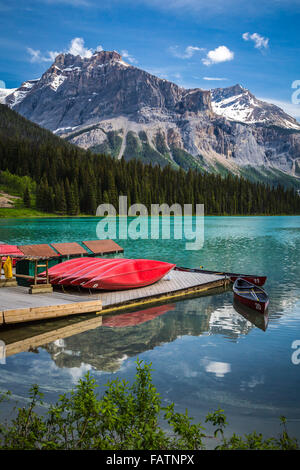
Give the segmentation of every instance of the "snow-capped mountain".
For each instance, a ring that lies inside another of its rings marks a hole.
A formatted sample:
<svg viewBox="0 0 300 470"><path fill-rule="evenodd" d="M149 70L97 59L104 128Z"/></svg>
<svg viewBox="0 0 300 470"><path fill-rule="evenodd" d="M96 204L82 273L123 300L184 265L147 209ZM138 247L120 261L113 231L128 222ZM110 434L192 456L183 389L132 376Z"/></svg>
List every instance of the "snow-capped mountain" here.
<svg viewBox="0 0 300 470"><path fill-rule="evenodd" d="M5 104L6 99L8 95L12 94L16 89L12 89L0 88L0 104Z"/></svg>
<svg viewBox="0 0 300 470"><path fill-rule="evenodd" d="M268 125L273 125L289 129L293 129L300 130L300 123L295 119L285 113L282 109L277 106L258 99L248 90L238 84L234 86L226 88L217 88L211 90L212 104L213 111L217 114L222 116L230 120L242 122L250 124L261 123Z"/></svg>
<svg viewBox="0 0 300 470"><path fill-rule="evenodd" d="M109 153L116 158L137 158L143 162L163 165L170 164L174 167L195 168L201 170L249 175L255 173L254 177L266 180L272 175L274 181L280 179L283 173L291 177L300 178L300 126L295 119L276 106L259 100L240 85L216 90L186 89L126 63L116 51L98 51L88 58L66 54L59 54L53 63L40 79L28 81L4 99L5 103L30 120L62 136L77 145L96 152Z"/></svg>
<svg viewBox="0 0 300 470"><path fill-rule="evenodd" d="M20 87L16 89L12 89L10 93L6 95L5 99L2 102L2 104L6 104L12 108L13 108L17 105L23 101L29 92L33 87L33 86L39 82L39 79L35 79L33 80L29 80L24 82Z"/></svg>

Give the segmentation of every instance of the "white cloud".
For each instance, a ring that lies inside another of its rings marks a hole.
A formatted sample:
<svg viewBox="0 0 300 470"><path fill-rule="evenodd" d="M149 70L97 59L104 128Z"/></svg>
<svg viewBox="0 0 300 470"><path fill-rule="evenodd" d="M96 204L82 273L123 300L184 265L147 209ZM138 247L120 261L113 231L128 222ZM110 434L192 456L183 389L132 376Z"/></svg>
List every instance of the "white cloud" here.
<svg viewBox="0 0 300 470"><path fill-rule="evenodd" d="M5 89L6 87L6 85L4 81L2 80L0 80L0 88Z"/></svg>
<svg viewBox="0 0 300 470"><path fill-rule="evenodd" d="M253 41L254 43L254 47L258 49L266 49L268 48L269 38L266 38L257 33L250 34L249 32L245 32L247 33L243 33L242 38L246 41Z"/></svg>
<svg viewBox="0 0 300 470"><path fill-rule="evenodd" d="M224 375L231 372L231 365L228 363L223 362L209 361L207 365L205 366L205 370L210 373L212 373L216 375L216 377L224 377Z"/></svg>
<svg viewBox="0 0 300 470"><path fill-rule="evenodd" d="M61 52L53 51L49 51L45 54L42 54L40 50L36 50L29 47L27 48L27 52L31 55L30 62L52 62L56 59L54 58Z"/></svg>
<svg viewBox="0 0 300 470"><path fill-rule="evenodd" d="M93 50L85 47L83 38L77 38L79 37L72 39L70 45L69 49L67 52L71 54L76 56L79 55L83 58L90 58L93 54Z"/></svg>
<svg viewBox="0 0 300 470"><path fill-rule="evenodd" d="M204 48L200 48L196 46L187 46L183 52L182 53L179 49L179 46L173 46L169 47L169 51L170 51L172 55L178 58L184 59L191 58L194 54L195 52L199 52L205 50Z"/></svg>
<svg viewBox="0 0 300 470"><path fill-rule="evenodd" d="M122 57L131 63L137 64L136 63L138 62L134 57L129 54L127 50L122 50L121 53Z"/></svg>
<svg viewBox="0 0 300 470"><path fill-rule="evenodd" d="M43 54L40 50L36 50L29 47L27 48L27 52L31 55L30 61L34 63L35 62L52 62L55 60L56 56L63 52L68 53L75 55L79 55L83 58L90 58L93 54L93 49L89 49L84 46L84 38L72 38L68 49L63 51L49 51ZM97 45L96 51L102 51L103 49L101 45Z"/></svg>
<svg viewBox="0 0 300 470"><path fill-rule="evenodd" d="M203 77L204 80L211 81L221 81L228 80L227 78L211 77Z"/></svg>
<svg viewBox="0 0 300 470"><path fill-rule="evenodd" d="M234 53L227 48L228 47L222 45L208 52L206 58L202 59L203 64L208 66L210 65L219 63L227 61L233 60L234 56Z"/></svg>
<svg viewBox="0 0 300 470"><path fill-rule="evenodd" d="M70 375L73 383L77 383L79 380L83 378L86 373L92 370L92 366L88 364L82 363L81 364L79 367L73 367L68 369L68 372Z"/></svg>

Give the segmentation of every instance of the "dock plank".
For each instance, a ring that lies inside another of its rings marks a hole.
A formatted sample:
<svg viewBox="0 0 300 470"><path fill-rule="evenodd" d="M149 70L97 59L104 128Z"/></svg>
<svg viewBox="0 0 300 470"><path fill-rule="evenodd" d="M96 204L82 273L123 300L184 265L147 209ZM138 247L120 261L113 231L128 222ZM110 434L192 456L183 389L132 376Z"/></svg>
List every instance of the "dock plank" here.
<svg viewBox="0 0 300 470"><path fill-rule="evenodd" d="M3 311L3 316L5 324L15 323L19 323L22 319L26 318L26 321L33 321L46 319L51 318L55 318L77 314L84 313L89 313L94 312L101 311L102 307L102 303L100 299L96 301L89 301L81 302L67 303L56 305L51 305L39 307L35 307L24 309L12 309Z"/></svg>

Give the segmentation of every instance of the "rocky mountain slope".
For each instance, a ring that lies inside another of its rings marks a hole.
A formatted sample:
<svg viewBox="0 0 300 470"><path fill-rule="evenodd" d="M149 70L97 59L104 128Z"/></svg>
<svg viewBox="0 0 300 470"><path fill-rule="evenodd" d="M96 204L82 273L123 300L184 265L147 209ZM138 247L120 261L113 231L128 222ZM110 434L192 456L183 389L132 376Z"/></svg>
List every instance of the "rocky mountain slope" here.
<svg viewBox="0 0 300 470"><path fill-rule="evenodd" d="M21 87L4 98L4 102L22 115L85 149L111 154L116 158L138 158L144 162L163 165L170 163L173 167L196 168L217 172L232 172L253 178L275 181L292 177L295 182L300 175L300 124L276 106L258 100L247 90L238 85L228 88L209 91L200 89L185 89L126 63L117 52L100 51L88 58L66 54L57 55L55 61L39 80L24 82Z"/></svg>
<svg viewBox="0 0 300 470"><path fill-rule="evenodd" d="M275 105L259 100L248 90L237 84L237 85L226 88L218 88L211 90L212 107L214 112L232 121L238 121L250 124L262 123L269 126L272 125L289 129L300 130L300 125L298 121L285 113L282 109Z"/></svg>

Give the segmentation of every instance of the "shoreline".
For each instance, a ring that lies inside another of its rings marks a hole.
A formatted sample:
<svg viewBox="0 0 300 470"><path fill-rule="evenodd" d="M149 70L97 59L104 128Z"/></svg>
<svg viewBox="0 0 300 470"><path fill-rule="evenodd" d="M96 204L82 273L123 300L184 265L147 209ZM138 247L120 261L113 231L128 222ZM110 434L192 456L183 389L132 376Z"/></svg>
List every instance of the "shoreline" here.
<svg viewBox="0 0 300 470"><path fill-rule="evenodd" d="M157 217L157 215L153 216L150 214L146 216L126 216L122 215L108 216L80 215L66 215L50 214L28 215L24 214L7 217L1 215L1 208L0 210L0 220L31 219L80 219L102 219L106 217L118 217L116 218L126 217L129 219L133 219L137 217ZM300 217L300 214L261 214L204 214L204 217ZM184 215L180 216L171 214L167 216L159 214L158 217L169 217L173 218L178 217L184 217ZM196 217L196 213L191 216Z"/></svg>

